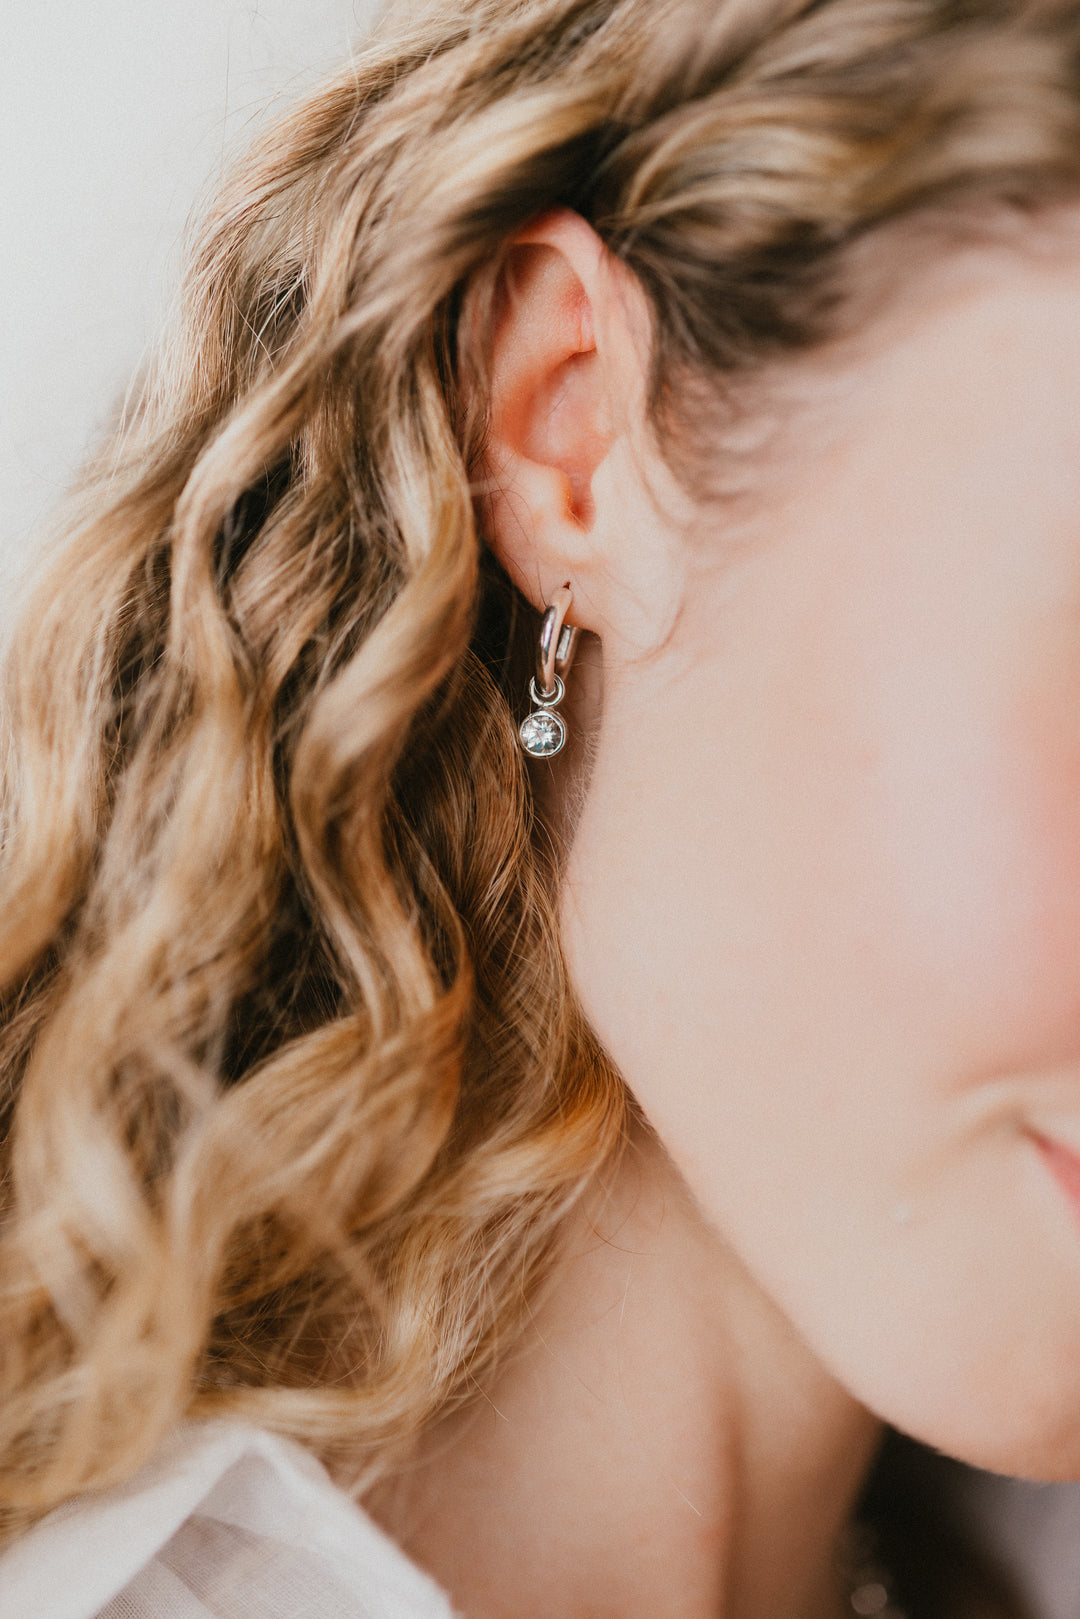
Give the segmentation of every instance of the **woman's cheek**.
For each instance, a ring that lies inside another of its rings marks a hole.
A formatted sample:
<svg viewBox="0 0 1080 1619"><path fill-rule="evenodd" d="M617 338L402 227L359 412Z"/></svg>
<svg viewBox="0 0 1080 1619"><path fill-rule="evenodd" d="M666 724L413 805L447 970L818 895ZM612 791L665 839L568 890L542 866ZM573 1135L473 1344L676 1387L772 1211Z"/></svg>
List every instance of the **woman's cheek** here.
<svg viewBox="0 0 1080 1619"><path fill-rule="evenodd" d="M1071 679L1072 691L1047 689L1065 681L1044 681L1037 695L1015 699L1018 688L988 674L982 681L938 683L891 720L881 752L872 812L879 819L878 880L889 897L880 908L894 930L897 993L908 996L914 1017L933 1020L948 1058L941 1076L951 1082L1042 1069L1080 1058L1080 724L1080 679Z"/></svg>

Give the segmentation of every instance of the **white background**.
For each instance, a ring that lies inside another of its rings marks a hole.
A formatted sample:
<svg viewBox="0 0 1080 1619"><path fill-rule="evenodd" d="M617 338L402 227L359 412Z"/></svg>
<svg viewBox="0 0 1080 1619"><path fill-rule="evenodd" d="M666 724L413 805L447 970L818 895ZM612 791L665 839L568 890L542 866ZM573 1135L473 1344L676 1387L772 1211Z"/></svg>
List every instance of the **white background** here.
<svg viewBox="0 0 1080 1619"><path fill-rule="evenodd" d="M106 426L159 323L185 223L196 200L254 120L346 56L378 9L376 0L35 0L31 5L0 0L0 592L6 590L32 552L34 535L94 435Z"/></svg>

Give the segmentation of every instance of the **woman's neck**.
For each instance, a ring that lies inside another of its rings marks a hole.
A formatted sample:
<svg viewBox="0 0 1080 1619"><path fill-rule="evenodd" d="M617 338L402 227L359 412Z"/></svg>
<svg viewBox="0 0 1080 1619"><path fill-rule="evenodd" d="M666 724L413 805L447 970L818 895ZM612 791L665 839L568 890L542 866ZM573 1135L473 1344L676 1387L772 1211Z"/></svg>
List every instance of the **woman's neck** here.
<svg viewBox="0 0 1080 1619"><path fill-rule="evenodd" d="M629 1150L604 1197L578 1218L546 1299L533 1316L521 1350L471 1411L446 1423L426 1441L413 1467L374 1497L371 1509L405 1548L443 1584L468 1619L744 1619L832 1619L841 1610L834 1553L876 1445L878 1426L826 1373L697 1212L662 1151L644 1134Z"/></svg>

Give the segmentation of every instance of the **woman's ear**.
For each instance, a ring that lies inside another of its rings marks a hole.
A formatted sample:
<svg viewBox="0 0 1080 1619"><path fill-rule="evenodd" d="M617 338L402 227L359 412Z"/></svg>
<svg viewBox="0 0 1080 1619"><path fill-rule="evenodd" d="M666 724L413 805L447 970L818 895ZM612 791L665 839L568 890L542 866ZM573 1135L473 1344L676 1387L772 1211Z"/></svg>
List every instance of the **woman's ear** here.
<svg viewBox="0 0 1080 1619"><path fill-rule="evenodd" d="M597 478L643 402L645 369L640 312L627 288L628 272L616 262L585 220L567 209L545 214L511 243L495 298L490 371L490 428L484 469L491 543L511 576L538 608L568 579L583 585L603 567L609 538L604 508L606 479Z"/></svg>

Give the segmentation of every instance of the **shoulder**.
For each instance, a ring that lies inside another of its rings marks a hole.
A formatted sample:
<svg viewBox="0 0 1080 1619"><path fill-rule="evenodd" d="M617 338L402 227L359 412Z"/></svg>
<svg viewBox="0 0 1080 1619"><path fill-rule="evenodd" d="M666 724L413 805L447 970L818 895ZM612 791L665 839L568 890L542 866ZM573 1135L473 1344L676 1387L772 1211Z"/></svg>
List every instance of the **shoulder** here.
<svg viewBox="0 0 1080 1619"><path fill-rule="evenodd" d="M51 1515L0 1557L0 1612L15 1619L239 1619L254 1612L276 1619L301 1619L315 1612L323 1619L454 1619L448 1599L342 1491L301 1446L257 1429L212 1423L186 1425L174 1434L145 1469L123 1486L71 1503Z"/></svg>

